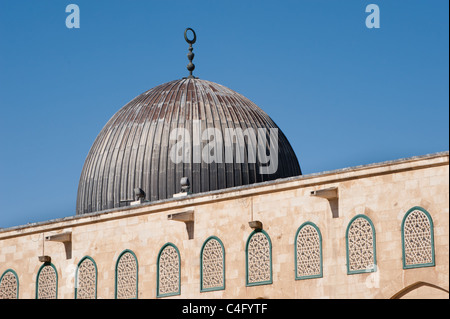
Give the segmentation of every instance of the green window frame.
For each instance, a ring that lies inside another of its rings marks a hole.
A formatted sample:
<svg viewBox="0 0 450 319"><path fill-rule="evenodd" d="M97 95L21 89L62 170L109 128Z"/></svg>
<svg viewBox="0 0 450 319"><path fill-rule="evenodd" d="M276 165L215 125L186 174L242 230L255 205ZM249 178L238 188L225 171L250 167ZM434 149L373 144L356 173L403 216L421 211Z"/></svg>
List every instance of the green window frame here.
<svg viewBox="0 0 450 319"><path fill-rule="evenodd" d="M134 260L136 264L136 276L135 293L135 297L127 299L137 299L138 297L138 271L139 267L138 264L138 260L135 254L132 250L128 249L125 249L125 250L121 252L116 261L115 268L115 299L118 299L118 269L119 263L121 259L126 253L130 253L134 258Z"/></svg>
<svg viewBox="0 0 450 319"><path fill-rule="evenodd" d="M85 256L78 262L75 275L75 285L74 298L77 299L78 293L78 284L79 268L85 260L89 260L93 263L95 270L95 294L94 299L97 299L97 285L98 279L97 281L98 275L98 273L97 266L93 258L89 256Z"/></svg>
<svg viewBox="0 0 450 319"><path fill-rule="evenodd" d="M376 235L375 228L371 220L367 215L360 214L353 217L348 224L346 232L346 247L347 269L347 274L357 274L371 272L376 272L377 268L376 253ZM350 261L349 240L349 231L353 223L360 218L365 219L369 224L371 228L372 233L373 261L372 267L362 269L352 270L350 268Z"/></svg>
<svg viewBox="0 0 450 319"><path fill-rule="evenodd" d="M16 294L15 299L18 299L19 297L19 279L17 273L12 269L8 269L3 272L2 276L0 276L0 288L5 275L9 273L10 273L15 277L16 283Z"/></svg>
<svg viewBox="0 0 450 319"><path fill-rule="evenodd" d="M42 270L46 267L51 267L55 273L55 295L55 299L57 299L58 293L58 273L55 266L50 262L51 263L45 262L47 263L42 264L38 271L36 278L36 286L35 297L36 299L40 299L39 296L39 280Z"/></svg>
<svg viewBox="0 0 450 319"><path fill-rule="evenodd" d="M224 246L222 242L218 237L214 236L209 236L204 242L201 248L200 257L200 291L203 292L220 290L224 290L225 288L225 250ZM221 273L223 285L214 287L210 287L204 288L204 284L203 261L204 251L206 245L213 240L214 240L218 242L221 247L223 259L222 257L222 275Z"/></svg>
<svg viewBox="0 0 450 319"><path fill-rule="evenodd" d="M249 236L247 240L245 249L246 261L246 286L253 286L271 284L273 283L272 259L272 244L269 235L264 230L260 229L255 229ZM260 235L264 235L264 236L268 242L269 254L269 278L264 280L254 281L250 281L250 273L249 268L250 270L249 259L249 245L252 240L254 236L262 236Z"/></svg>
<svg viewBox="0 0 450 319"><path fill-rule="evenodd" d="M295 235L295 241L294 239L295 245L294 244L295 268L295 279L298 280L308 279L319 278L323 277L323 266L322 243L322 238L321 233L317 225L311 222L304 222L298 229ZM318 237L319 243L319 256L320 254L319 265L320 269L318 274L311 275L307 275L299 276L298 273L298 237L302 229L306 227L307 226L311 226L316 232Z"/></svg>
<svg viewBox="0 0 450 319"><path fill-rule="evenodd" d="M435 266L435 259L434 236L434 227L432 218L430 214L427 210L422 207L418 206L414 206L407 211L404 216L402 221L401 228L402 252L402 257L403 269L407 269L425 267L431 267ZM407 261L405 245L405 224L409 216L415 211L419 211L423 213L427 218L429 223L430 231L430 240L431 258L431 262L419 263L407 264Z"/></svg>
<svg viewBox="0 0 450 319"><path fill-rule="evenodd" d="M168 242L162 246L158 254L157 259L157 278L156 297L160 298L161 297L165 297L169 296L180 295L181 293L181 260L180 253L177 247L172 243ZM163 253L166 249L169 249L169 247L174 249L177 255L178 265L177 275L178 277L177 289L173 291L166 293L162 293L160 292L161 280L160 274L161 268L161 262L160 264L162 252Z"/></svg>

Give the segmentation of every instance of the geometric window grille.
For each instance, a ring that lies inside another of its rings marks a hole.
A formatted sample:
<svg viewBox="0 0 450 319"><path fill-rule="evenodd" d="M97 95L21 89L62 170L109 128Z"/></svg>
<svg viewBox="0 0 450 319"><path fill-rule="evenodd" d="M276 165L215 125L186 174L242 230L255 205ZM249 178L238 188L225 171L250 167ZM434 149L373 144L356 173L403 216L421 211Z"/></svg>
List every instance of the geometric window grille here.
<svg viewBox="0 0 450 319"><path fill-rule="evenodd" d="M57 299L57 273L56 269L53 264L49 263L44 263L40 268L37 275L36 286L37 284L36 293L36 299Z"/></svg>
<svg viewBox="0 0 450 319"><path fill-rule="evenodd" d="M180 264L181 266L180 256L179 252L176 246L171 243L166 243L161 249L158 255L157 264L157 297L163 297L175 295L179 295L181 291L180 280Z"/></svg>
<svg viewBox="0 0 450 319"><path fill-rule="evenodd" d="M430 214L424 209L420 207L413 207L404 216L402 224L403 269L420 267L435 266L433 224Z"/></svg>
<svg viewBox="0 0 450 319"><path fill-rule="evenodd" d="M138 268L137 259L134 253L130 250L125 250L120 254L116 263L115 277L116 281L115 296L116 299L130 299L137 298L138 292Z"/></svg>
<svg viewBox="0 0 450 319"><path fill-rule="evenodd" d="M305 279L322 277L322 241L320 232L316 225L310 222L307 222L300 226L297 232L295 244L296 266L296 279Z"/></svg>
<svg viewBox="0 0 450 319"><path fill-rule="evenodd" d="M246 285L249 286L267 284L272 284L272 248L270 239L267 233L263 230L258 229L252 232L247 240L246 249Z"/></svg>
<svg viewBox="0 0 450 319"><path fill-rule="evenodd" d="M0 278L0 299L17 299L18 297L18 290L19 284L17 274L11 269L7 269Z"/></svg>
<svg viewBox="0 0 450 319"><path fill-rule="evenodd" d="M78 265L75 280L76 284L75 289L75 299L96 299L97 275L97 269L96 265L94 261L91 257L87 256L82 258Z"/></svg>
<svg viewBox="0 0 450 319"><path fill-rule="evenodd" d="M372 272L376 271L376 263L375 230L371 221L366 215L357 215L349 223L346 234L347 250L347 273L351 274L368 272Z"/></svg>
<svg viewBox="0 0 450 319"><path fill-rule="evenodd" d="M221 241L217 237L211 236L205 242L202 247L200 255L201 287L201 291L221 290L225 288L225 254L223 245Z"/></svg>

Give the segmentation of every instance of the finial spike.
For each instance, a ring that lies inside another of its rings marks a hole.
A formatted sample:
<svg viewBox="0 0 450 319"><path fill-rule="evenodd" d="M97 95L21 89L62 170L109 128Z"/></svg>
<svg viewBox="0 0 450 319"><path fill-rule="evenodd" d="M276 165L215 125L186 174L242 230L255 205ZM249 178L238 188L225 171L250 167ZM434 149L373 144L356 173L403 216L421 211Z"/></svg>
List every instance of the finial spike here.
<svg viewBox="0 0 450 319"><path fill-rule="evenodd" d="M196 41L196 35L195 31L191 28L186 28L185 32L184 33L184 37L186 42L189 43L189 53L187 54L188 60L189 58L189 63L187 66L187 68L190 73L188 77L186 78L195 78L192 73L195 68L195 66L192 62L192 61L194 58L195 54L191 51L193 51L192 43L193 45ZM192 39L188 39L187 34L188 31L191 31L193 33L193 37Z"/></svg>

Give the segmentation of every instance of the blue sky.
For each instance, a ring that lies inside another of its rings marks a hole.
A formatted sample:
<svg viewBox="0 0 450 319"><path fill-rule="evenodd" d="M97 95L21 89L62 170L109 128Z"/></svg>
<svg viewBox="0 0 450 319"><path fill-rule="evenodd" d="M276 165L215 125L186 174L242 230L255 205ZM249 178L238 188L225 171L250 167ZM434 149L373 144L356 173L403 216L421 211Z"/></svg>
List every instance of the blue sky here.
<svg viewBox="0 0 450 319"><path fill-rule="evenodd" d="M184 28L191 27L197 32L197 42L194 47L196 69L194 75L226 86L248 97L270 115L289 139L298 157L303 173L307 174L449 150L449 2L445 0L347 1L321 0L297 1L229 0L218 1L82 0L0 0L0 227L8 227L74 215L78 182L85 158L96 136L113 114L134 97L157 85L186 76L188 46L183 37ZM80 29L68 29L65 24L67 4L76 3L80 9ZM372 2L380 7L380 29L367 29L365 8Z"/></svg>

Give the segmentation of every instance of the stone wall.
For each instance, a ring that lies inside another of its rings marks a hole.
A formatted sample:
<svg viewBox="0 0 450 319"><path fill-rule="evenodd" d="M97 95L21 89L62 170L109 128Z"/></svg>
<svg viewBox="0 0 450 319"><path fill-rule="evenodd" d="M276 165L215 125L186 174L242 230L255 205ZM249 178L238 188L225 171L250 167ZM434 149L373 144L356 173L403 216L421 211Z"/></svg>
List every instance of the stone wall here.
<svg viewBox="0 0 450 319"><path fill-rule="evenodd" d="M116 265L118 257L126 250L131 251L137 260L137 298L157 298L158 257L163 246L170 242L180 255L180 294L161 298L387 298L393 297L434 298L448 298L449 266L449 185L448 152L431 155L303 176L163 201L85 215L0 230L0 277L10 268L17 275L19 282L19 298L36 298L37 275L43 263L38 260L38 256L50 256L57 273L57 298L75 298L75 275L78 263L87 255L95 262L97 273L96 298L116 298ZM432 217L434 241L434 266L404 269L402 255L402 219L412 207L422 207ZM357 215L365 216L372 223L375 235L376 261L375 271L348 274L347 259L346 231L350 221ZM271 239L271 283L260 285L247 285L246 256L246 244L253 231L249 226L250 221L261 221L264 233ZM322 277L296 280L295 244L298 228L306 222L313 223L321 233ZM225 257L225 289L200 292L200 252L204 243L211 235L223 242ZM335 187L339 198L335 201L311 195L311 191L318 191ZM44 237L71 232L70 242L44 241ZM184 216L168 219L168 215L193 212L193 227L180 220Z"/></svg>

